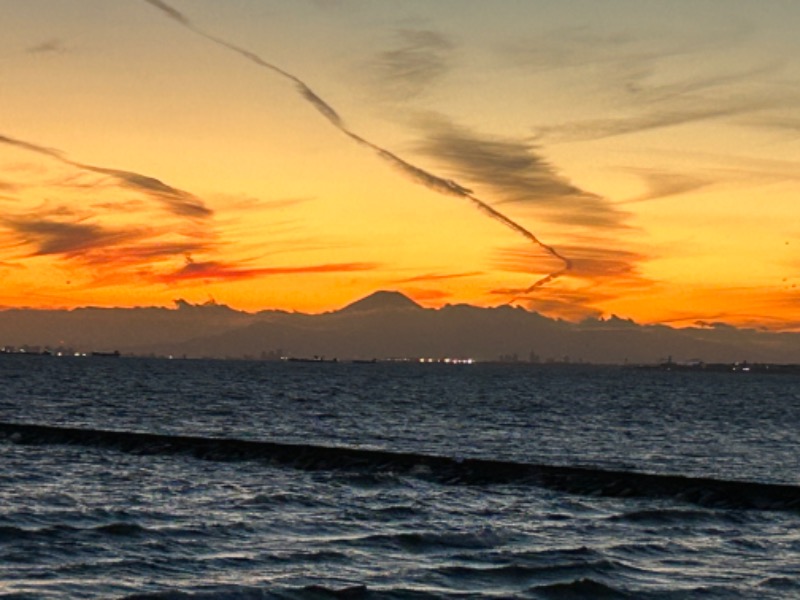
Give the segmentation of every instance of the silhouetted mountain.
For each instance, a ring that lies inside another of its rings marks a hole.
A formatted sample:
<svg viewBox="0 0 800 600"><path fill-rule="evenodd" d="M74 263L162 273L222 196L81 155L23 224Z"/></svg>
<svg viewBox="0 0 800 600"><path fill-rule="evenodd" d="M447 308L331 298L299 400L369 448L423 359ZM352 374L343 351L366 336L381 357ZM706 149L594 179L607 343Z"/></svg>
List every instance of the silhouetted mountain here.
<svg viewBox="0 0 800 600"><path fill-rule="evenodd" d="M394 291L378 291L366 297L350 304L336 312L344 312L348 313L372 311L387 311L417 309L422 309L421 306L400 292Z"/></svg>
<svg viewBox="0 0 800 600"><path fill-rule="evenodd" d="M224 357L324 356L330 358L474 358L480 360L527 360L609 363L656 363L671 357L677 361L699 359L708 362L749 362L800 363L800 334L766 332L721 325L676 329L660 325L641 325L616 317L573 323L549 318L517 307L480 308L468 305L448 305L439 309L425 309L398 292L378 292L336 311L317 315L271 311L249 314L216 304L194 305L179 300L174 308L97 309L91 308L62 311L12 310L0 311L0 345L68 346L83 350L116 349L123 353Z"/></svg>

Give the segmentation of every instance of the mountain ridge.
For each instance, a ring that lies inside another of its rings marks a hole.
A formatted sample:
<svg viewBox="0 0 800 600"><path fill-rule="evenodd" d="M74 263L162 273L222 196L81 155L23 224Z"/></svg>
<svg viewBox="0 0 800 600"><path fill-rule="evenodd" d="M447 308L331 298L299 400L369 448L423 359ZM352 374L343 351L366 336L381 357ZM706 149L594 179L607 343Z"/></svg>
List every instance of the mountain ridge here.
<svg viewBox="0 0 800 600"><path fill-rule="evenodd" d="M642 325L617 317L575 323L549 318L521 307L503 306L484 308L465 304L447 305L440 308L424 308L398 291L380 291L355 301L338 310L320 314L295 313L282 311L242 312L214 302L197 305L177 300L174 308L155 307L123 308L88 308L65 311L18 309L0 310L0 347L67 348L81 351L118 350L124 354L225 358L260 358L325 356L338 359L456 358L557 361L605 363L656 363L672 357L675 361L800 363L800 333L767 332L726 326L674 329L665 325Z"/></svg>

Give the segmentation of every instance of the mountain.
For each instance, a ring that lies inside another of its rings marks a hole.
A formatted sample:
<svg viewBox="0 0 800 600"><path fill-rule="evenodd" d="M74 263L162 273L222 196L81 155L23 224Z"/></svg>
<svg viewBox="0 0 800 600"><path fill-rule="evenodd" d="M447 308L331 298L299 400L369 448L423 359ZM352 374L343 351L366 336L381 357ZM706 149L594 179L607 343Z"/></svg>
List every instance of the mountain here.
<svg viewBox="0 0 800 600"><path fill-rule="evenodd" d="M394 291L377 291L366 297L350 304L337 312L343 313L351 313L373 311L388 311L418 309L422 309L421 306L400 292Z"/></svg>
<svg viewBox="0 0 800 600"><path fill-rule="evenodd" d="M519 307L504 306L484 308L461 304L434 309L424 308L399 292L377 292L335 311L315 315L277 311L246 313L213 303L195 305L177 300L175 308L98 309L86 308L63 311L16 309L0 311L0 346L68 347L83 351L116 350L125 353L203 357L262 358L322 356L341 359L402 358L473 358L477 360L528 360L609 363L656 363L671 357L677 361L800 363L800 334L741 329L721 324L680 329L659 325L641 325L620 318L592 319L577 323L551 319Z"/></svg>

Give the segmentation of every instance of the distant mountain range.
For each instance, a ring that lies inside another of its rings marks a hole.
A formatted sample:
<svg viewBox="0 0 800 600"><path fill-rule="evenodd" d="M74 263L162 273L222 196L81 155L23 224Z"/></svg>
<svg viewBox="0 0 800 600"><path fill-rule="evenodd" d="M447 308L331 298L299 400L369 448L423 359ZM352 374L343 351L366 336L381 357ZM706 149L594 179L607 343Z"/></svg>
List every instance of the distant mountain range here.
<svg viewBox="0 0 800 600"><path fill-rule="evenodd" d="M449 358L472 358L478 360L615 363L657 363L671 358L676 361L800 363L800 334L769 332L723 325L677 329L661 325L641 325L620 318L592 319L574 323L553 319L516 307L483 308L462 304L433 309L424 308L399 292L380 291L336 311L315 315L282 311L242 312L214 303L195 305L179 300L174 308L80 308L66 311L58 310L12 309L0 311L0 347L84 351L119 351L123 354L232 358L325 357L329 359Z"/></svg>

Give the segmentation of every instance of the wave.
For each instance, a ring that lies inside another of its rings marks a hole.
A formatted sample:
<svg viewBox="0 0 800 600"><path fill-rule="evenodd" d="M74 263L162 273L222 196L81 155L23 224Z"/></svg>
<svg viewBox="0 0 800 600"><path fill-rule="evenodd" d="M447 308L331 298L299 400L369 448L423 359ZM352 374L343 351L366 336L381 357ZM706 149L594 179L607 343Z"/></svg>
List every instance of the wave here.
<svg viewBox="0 0 800 600"><path fill-rule="evenodd" d="M597 600L604 599L622 599L633 598L636 597L624 591L619 590L589 578L584 578L568 583L559 583L534 587L530 591L543 598L556 598L560 600L592 598Z"/></svg>
<svg viewBox="0 0 800 600"><path fill-rule="evenodd" d="M343 540L347 544L353 546L364 546L377 545L381 546L399 548L409 552L421 553L439 550L458 548L468 550L478 550L491 549L506 541L501 535L488 528L471 532L407 532L374 534Z"/></svg>
<svg viewBox="0 0 800 600"><path fill-rule="evenodd" d="M91 535L96 534L123 537L132 537L146 535L157 535L158 531L134 523L118 522L113 522L108 524L85 527L61 524L39 527L20 527L12 525L0 526L0 544L7 542L16 542L22 540L52 540L62 538L73 538L79 535Z"/></svg>
<svg viewBox="0 0 800 600"><path fill-rule="evenodd" d="M170 590L146 593L139 593L126 596L120 600L274 600L349 600L372 599L401 600L438 600L443 597L440 593L416 589L388 588L373 590L362 584L340 585L311 584L302 587L286 588L261 588L241 586L223 586L212 589L189 592ZM446 597L471 599L476 597L475 594L448 593Z"/></svg>
<svg viewBox="0 0 800 600"><path fill-rule="evenodd" d="M205 460L232 461L258 460L304 470L338 470L360 473L387 473L411 476L447 484L480 485L507 484L533 485L568 493L593 496L667 498L713 508L720 508L800 511L800 486L646 473L469 458L459 459L441 456L370 449L283 443L222 438L145 433L0 422L0 439L19 444L62 444L104 448L141 455L186 455Z"/></svg>

